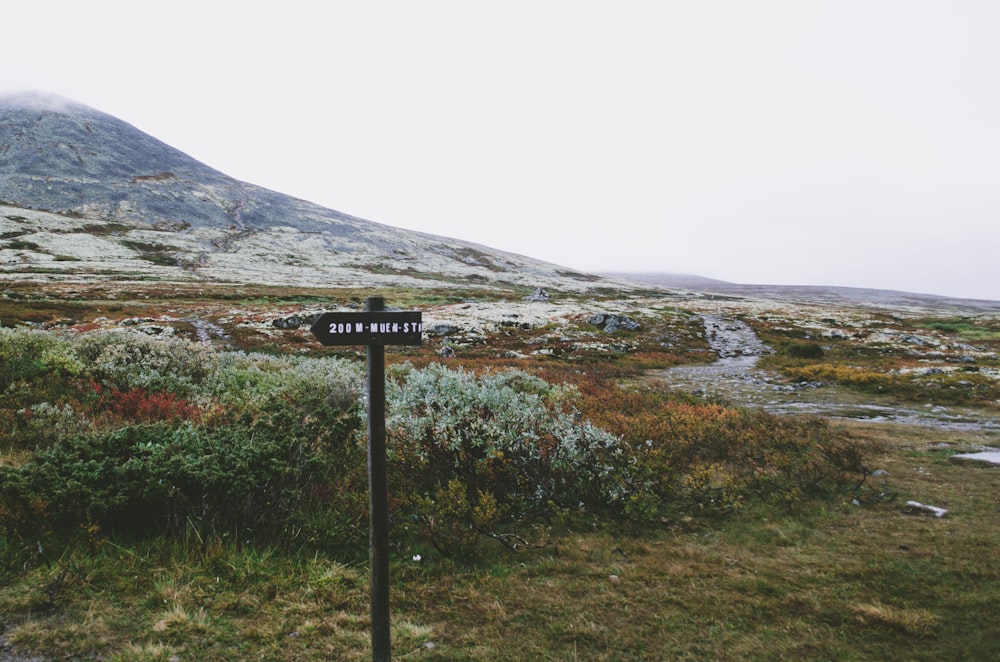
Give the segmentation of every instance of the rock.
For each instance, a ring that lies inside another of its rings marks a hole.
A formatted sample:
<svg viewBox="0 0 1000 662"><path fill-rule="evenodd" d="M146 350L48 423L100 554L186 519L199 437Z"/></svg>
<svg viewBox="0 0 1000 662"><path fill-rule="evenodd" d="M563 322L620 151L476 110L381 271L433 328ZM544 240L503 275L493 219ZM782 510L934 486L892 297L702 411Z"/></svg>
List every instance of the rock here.
<svg viewBox="0 0 1000 662"><path fill-rule="evenodd" d="M543 288L537 288L534 292L526 297L525 298L526 301L547 301L551 298Z"/></svg>
<svg viewBox="0 0 1000 662"><path fill-rule="evenodd" d="M430 336L440 336L451 335L459 332L461 329L454 325L444 323L440 323L424 328L424 333Z"/></svg>
<svg viewBox="0 0 1000 662"><path fill-rule="evenodd" d="M443 358L450 358L455 356L455 350L450 346L446 345L442 346L437 354Z"/></svg>
<svg viewBox="0 0 1000 662"><path fill-rule="evenodd" d="M636 331L642 329L641 324L629 317L615 314L597 314L588 318L588 323L594 326L603 326L603 330L607 333L613 333L621 328L630 331Z"/></svg>
<svg viewBox="0 0 1000 662"><path fill-rule="evenodd" d="M947 509L928 505L913 501L907 501L906 505L910 508L918 512L929 514L939 518L943 517L948 511Z"/></svg>
<svg viewBox="0 0 1000 662"><path fill-rule="evenodd" d="M152 227L154 230L164 232L180 232L188 230L192 227L191 224L185 221L173 220L165 220L154 223Z"/></svg>
<svg viewBox="0 0 1000 662"><path fill-rule="evenodd" d="M310 326L318 320L322 313L311 313L309 314L296 314L283 318L279 318L272 321L272 326L279 329L285 330L296 329L305 326Z"/></svg>
<svg viewBox="0 0 1000 662"><path fill-rule="evenodd" d="M272 321L272 326L281 330L297 329L302 324L302 320L298 315L293 315L285 318L279 318Z"/></svg>

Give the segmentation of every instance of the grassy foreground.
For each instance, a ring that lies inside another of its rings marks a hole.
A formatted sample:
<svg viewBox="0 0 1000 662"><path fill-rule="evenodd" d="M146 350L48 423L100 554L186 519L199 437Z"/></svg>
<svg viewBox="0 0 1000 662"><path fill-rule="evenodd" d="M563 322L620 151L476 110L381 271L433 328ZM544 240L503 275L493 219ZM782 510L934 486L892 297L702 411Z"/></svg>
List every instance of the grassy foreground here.
<svg viewBox="0 0 1000 662"><path fill-rule="evenodd" d="M864 465L888 473L868 478L864 490L809 496L790 481L813 455L794 455L795 444L778 447L786 471L771 478L790 498L761 501L758 488L713 501L726 479L756 476L756 468L724 471L739 461L756 459L743 446L793 440L812 427L713 405L607 386L652 368L711 360L698 318L666 301L636 310L644 330L602 336L586 322L504 325L485 338L452 336L457 355L447 361L472 371L516 367L577 388L584 417L636 444L655 439L648 456L668 492L696 512L647 510L640 526L583 509L551 524L550 545L516 552L488 543L472 556L445 558L414 533L395 537L391 595L394 657L405 660L991 660L1000 658L1000 572L992 557L1000 542L996 495L1000 474L994 467L955 463L949 456L1000 444L995 435L882 425L832 423L828 440L851 439L870 449ZM177 498L167 535L113 535L97 527L74 528L62 538L0 537L0 659L141 660L353 660L369 658L368 561L356 545L327 555L294 524L269 522L282 535L298 530L302 536L236 545L231 537L202 534L234 530L224 519L199 518L198 503ZM181 338L196 337L190 319L211 321L228 333L212 342L248 353L227 356L215 380L174 374L173 355L152 352L139 361L106 348L100 375L49 338L34 359L0 362L0 375L14 386L0 393L0 466L23 467L42 448L65 448L63 427L89 440L114 441L111 430L152 425L171 461L182 459L183 441L225 445L227 457L295 439L311 443L348 419L323 420L312 400L329 395L319 387L350 371L310 360L331 353L312 345L304 328L275 332L269 320L314 305L359 299L355 292L189 291L38 293L11 287L3 294L2 324L39 326L81 339L100 327L137 321ZM813 325L783 318L757 324L759 334L779 351L767 360L778 370L904 401L946 401L997 409L996 385L981 377L997 370L999 345L993 320L891 320L894 336L909 337L927 327L947 336L952 349L865 336L870 319L853 328L842 321L819 342ZM418 351L391 355L390 363L437 364L446 339L436 338ZM713 473L699 492L696 472L668 453L682 447ZM74 500L67 497L4 515L71 512ZM324 523L334 532L353 530L358 520L345 508ZM408 293L403 305L433 305L451 300L444 293ZM181 366L191 374L208 369L212 356L206 349ZM938 519L906 506L908 499L950 510ZM443 500L422 510L429 522L455 505ZM242 522L270 501L259 496L241 512ZM360 487L362 470L342 477L351 490ZM169 475L172 464L150 462L144 469ZM322 470L336 474L346 462L339 456ZM290 481L301 466L290 460L282 467ZM227 505L233 495L221 488L210 496ZM713 442L720 457L699 457ZM319 502L331 495L302 489Z"/></svg>
<svg viewBox="0 0 1000 662"><path fill-rule="evenodd" d="M1000 649L1000 570L991 558L1000 543L996 504L1000 473L989 467L954 463L949 455L992 441L980 435L883 426L852 425L851 430L883 448L875 464L887 472L885 489L896 497L858 506L846 501L800 504L794 513L749 508L713 524L680 524L641 531L600 529L580 523L560 533L554 546L523 552L495 551L473 563L455 563L423 550L402 550L392 569L393 650L400 659L456 660L869 659L995 659ZM368 657L367 566L275 551L148 542L132 546L94 539L0 588L0 614L11 645L21 652L39 651L48 659L168 660L173 659L364 659ZM914 513L904 505L910 499L950 509L943 519Z"/></svg>

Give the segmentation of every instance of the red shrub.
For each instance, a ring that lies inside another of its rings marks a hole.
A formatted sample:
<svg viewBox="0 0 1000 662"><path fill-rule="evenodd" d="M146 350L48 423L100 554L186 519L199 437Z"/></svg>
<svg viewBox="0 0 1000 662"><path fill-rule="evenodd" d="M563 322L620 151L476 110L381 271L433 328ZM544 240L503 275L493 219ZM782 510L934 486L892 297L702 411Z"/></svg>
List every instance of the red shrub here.
<svg viewBox="0 0 1000 662"><path fill-rule="evenodd" d="M152 392L139 388L133 388L123 392L113 388L103 394L103 410L116 418L138 422L151 422L181 419L190 420L198 418L200 412L194 405L173 393L165 391Z"/></svg>

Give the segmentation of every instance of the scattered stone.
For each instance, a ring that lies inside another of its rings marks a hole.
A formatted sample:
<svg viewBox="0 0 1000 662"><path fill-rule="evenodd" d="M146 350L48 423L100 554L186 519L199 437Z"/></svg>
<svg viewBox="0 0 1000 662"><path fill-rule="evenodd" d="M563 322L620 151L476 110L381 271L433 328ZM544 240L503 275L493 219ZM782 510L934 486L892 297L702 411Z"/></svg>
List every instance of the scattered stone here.
<svg viewBox="0 0 1000 662"><path fill-rule="evenodd" d="M886 476L889 473L885 470L879 469L872 471L870 475L874 477Z"/></svg>
<svg viewBox="0 0 1000 662"><path fill-rule="evenodd" d="M285 330L296 329L305 326L310 326L316 322L322 313L313 313L311 314L296 314L283 318L279 318L272 321L272 326L279 329Z"/></svg>
<svg viewBox="0 0 1000 662"><path fill-rule="evenodd" d="M498 323L500 327L511 327L518 328L522 330L530 330L533 326L528 322L520 322L513 320L502 320Z"/></svg>
<svg viewBox="0 0 1000 662"><path fill-rule="evenodd" d="M455 325L444 323L441 323L426 327L425 326L424 331L428 336L440 336L451 335L459 332L461 329Z"/></svg>
<svg viewBox="0 0 1000 662"><path fill-rule="evenodd" d="M948 511L947 509L920 503L916 501L907 501L906 505L912 509L919 512L929 514L939 518L943 517Z"/></svg>
<svg viewBox="0 0 1000 662"><path fill-rule="evenodd" d="M191 224L185 221L171 220L165 220L154 223L152 226L154 230L164 232L180 232L188 230L192 227Z"/></svg>
<svg viewBox="0 0 1000 662"><path fill-rule="evenodd" d="M937 344L930 340L913 335L901 335L898 339L900 343L910 344L918 346L931 346Z"/></svg>
<svg viewBox="0 0 1000 662"><path fill-rule="evenodd" d="M534 292L526 297L525 298L526 301L547 301L551 298L546 291L542 288L537 288Z"/></svg>
<svg viewBox="0 0 1000 662"><path fill-rule="evenodd" d="M302 320L296 315L285 318L279 318L272 321L272 326L281 330L297 329L302 324Z"/></svg>
<svg viewBox="0 0 1000 662"><path fill-rule="evenodd" d="M620 329L631 331L637 331L642 328L641 324L631 318L622 315L599 313L588 318L588 323L594 326L602 327L606 333L613 333Z"/></svg>
<svg viewBox="0 0 1000 662"><path fill-rule="evenodd" d="M172 327L164 327L151 325L149 326L145 326L139 327L139 331L148 335L170 335L174 332Z"/></svg>

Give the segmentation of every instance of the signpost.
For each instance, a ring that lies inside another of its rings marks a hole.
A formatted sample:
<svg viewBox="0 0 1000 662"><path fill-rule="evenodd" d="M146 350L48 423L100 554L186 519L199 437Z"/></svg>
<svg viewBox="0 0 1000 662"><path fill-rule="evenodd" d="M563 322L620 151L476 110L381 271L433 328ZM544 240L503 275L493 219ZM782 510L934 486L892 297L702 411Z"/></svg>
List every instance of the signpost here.
<svg viewBox="0 0 1000 662"><path fill-rule="evenodd" d="M385 375L384 346L389 345L420 345L422 341L422 320L420 312L385 311L383 297L370 297L366 299L364 312L331 312L321 315L311 327L311 332L325 346L366 345L366 385L368 397L367 413L370 545L370 584L372 659L376 662L390 662L391 656L389 610L389 554L386 455L385 402Z"/></svg>

